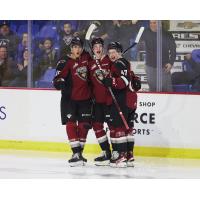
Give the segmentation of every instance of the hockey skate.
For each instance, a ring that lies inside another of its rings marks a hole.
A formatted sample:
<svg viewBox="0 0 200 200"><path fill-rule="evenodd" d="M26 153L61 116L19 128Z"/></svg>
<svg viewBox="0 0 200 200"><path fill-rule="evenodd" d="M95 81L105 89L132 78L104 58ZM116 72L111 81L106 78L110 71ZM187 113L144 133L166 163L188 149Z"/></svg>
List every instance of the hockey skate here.
<svg viewBox="0 0 200 200"><path fill-rule="evenodd" d="M127 166L130 167L134 167L134 159L135 161L134 156L132 151L128 151L130 152L127 152Z"/></svg>
<svg viewBox="0 0 200 200"><path fill-rule="evenodd" d="M87 159L84 157L83 156L81 152L80 156L82 159L85 165L86 162L87 164Z"/></svg>
<svg viewBox="0 0 200 200"><path fill-rule="evenodd" d="M114 152L113 150L112 155L110 162L110 166L112 167L119 168L123 168L127 167L127 159L124 152L120 152L122 153L115 151Z"/></svg>
<svg viewBox="0 0 200 200"><path fill-rule="evenodd" d="M101 155L98 157L94 159L95 165L98 166L108 166L110 162L111 154L111 152L109 151L102 151Z"/></svg>
<svg viewBox="0 0 200 200"><path fill-rule="evenodd" d="M72 156L72 158L68 160L68 162L70 166L71 167L80 166L84 166L85 165L83 159L82 155L79 153L74 153Z"/></svg>

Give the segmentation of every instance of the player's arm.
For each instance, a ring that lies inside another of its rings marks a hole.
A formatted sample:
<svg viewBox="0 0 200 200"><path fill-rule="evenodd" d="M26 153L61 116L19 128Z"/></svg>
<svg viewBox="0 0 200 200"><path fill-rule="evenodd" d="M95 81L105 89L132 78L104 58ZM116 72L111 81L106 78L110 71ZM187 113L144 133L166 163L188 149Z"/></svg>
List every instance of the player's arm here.
<svg viewBox="0 0 200 200"><path fill-rule="evenodd" d="M57 90L61 90L64 89L65 85L65 79L67 75L69 70L68 69L68 64L67 66L68 58L64 58L66 59L62 59L58 61L56 71L55 76L53 80L53 84L54 86Z"/></svg>
<svg viewBox="0 0 200 200"><path fill-rule="evenodd" d="M127 66L127 64L120 60L120 61L117 62L113 65L115 66L112 66L111 70L112 74L118 75L117 76L110 78L112 77L108 77L103 80L104 85L108 86L106 87L111 87L115 89L122 89L126 88L129 84L129 78L128 73L129 75L129 70Z"/></svg>
<svg viewBox="0 0 200 200"><path fill-rule="evenodd" d="M132 92L136 92L141 89L141 81L139 77L135 75L133 71L130 71L130 77L129 88Z"/></svg>

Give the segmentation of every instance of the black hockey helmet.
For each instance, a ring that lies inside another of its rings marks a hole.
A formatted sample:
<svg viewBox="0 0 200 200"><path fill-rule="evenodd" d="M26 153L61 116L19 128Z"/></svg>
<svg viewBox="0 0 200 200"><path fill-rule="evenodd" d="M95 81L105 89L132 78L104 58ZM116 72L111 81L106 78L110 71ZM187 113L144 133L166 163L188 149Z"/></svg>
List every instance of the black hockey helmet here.
<svg viewBox="0 0 200 200"><path fill-rule="evenodd" d="M104 42L102 38L99 37L97 38L92 39L91 44L92 44L92 48L95 44L102 44L102 46L104 46Z"/></svg>
<svg viewBox="0 0 200 200"><path fill-rule="evenodd" d="M76 45L81 46L79 47L83 47L83 41L78 37L74 37L71 41L70 46L72 47Z"/></svg>
<svg viewBox="0 0 200 200"><path fill-rule="evenodd" d="M114 49L118 50L117 51L122 53L123 52L123 48L121 44L118 42L112 42L108 44L107 50Z"/></svg>

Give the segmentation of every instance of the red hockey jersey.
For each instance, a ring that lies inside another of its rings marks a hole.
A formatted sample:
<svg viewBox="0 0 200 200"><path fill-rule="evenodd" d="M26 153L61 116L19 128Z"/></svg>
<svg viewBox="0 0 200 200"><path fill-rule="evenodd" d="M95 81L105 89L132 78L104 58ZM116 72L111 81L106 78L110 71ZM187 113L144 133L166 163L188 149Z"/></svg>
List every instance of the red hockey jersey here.
<svg viewBox="0 0 200 200"><path fill-rule="evenodd" d="M111 62L108 56L106 56L101 59L102 60L98 60L100 65L102 69L101 71L97 65L95 60L93 60L89 63L90 73L90 80L92 84L92 92L96 102L99 103L106 103L106 99L108 95L108 89L104 86L102 82L103 78L110 74ZM102 73L103 71L103 75Z"/></svg>
<svg viewBox="0 0 200 200"><path fill-rule="evenodd" d="M113 80L112 83L112 89L115 96L118 102L118 103L125 104L126 102L126 93L129 82L129 76L130 66L129 62L125 59L123 58L121 58L119 59L113 63L112 63L110 76L111 76ZM107 97L107 105L113 104L112 103L112 98L110 94Z"/></svg>
<svg viewBox="0 0 200 200"><path fill-rule="evenodd" d="M118 102L123 104L124 102L128 108L129 107L131 109L136 109L137 107L137 94L135 90L131 87L131 82L133 78L134 74L130 69L130 64L126 59L122 58L113 63L113 64L111 68L111 76L113 77L112 88L114 94ZM112 98L110 94L107 97L107 103L109 106L112 102Z"/></svg>
<svg viewBox="0 0 200 200"><path fill-rule="evenodd" d="M71 89L71 99L74 100L86 100L90 98L91 98L91 89L89 85L88 79L89 75L89 62L91 59L90 54L84 51L79 58L75 60L76 59L69 58L66 63L65 66L61 72L57 75L55 79L65 79L70 73L71 79L71 84L70 82L72 88Z"/></svg>

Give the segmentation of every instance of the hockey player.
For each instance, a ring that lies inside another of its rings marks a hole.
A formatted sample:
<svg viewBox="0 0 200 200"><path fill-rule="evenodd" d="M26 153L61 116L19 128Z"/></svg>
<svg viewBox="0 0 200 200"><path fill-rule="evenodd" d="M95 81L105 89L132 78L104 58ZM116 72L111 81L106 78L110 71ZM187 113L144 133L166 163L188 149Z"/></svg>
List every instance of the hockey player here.
<svg viewBox="0 0 200 200"><path fill-rule="evenodd" d="M75 166L84 165L84 163L88 161L84 158L83 158L82 154L88 131L91 127L91 90L88 83L88 64L90 59L91 59L89 54L83 50L83 43L81 39L77 37L72 39L70 47L71 49L71 55L62 60L58 62L57 73L53 80L55 88L62 91L61 106L62 124L66 123L66 130L71 148L73 153L72 158L68 161L70 166Z"/></svg>
<svg viewBox="0 0 200 200"><path fill-rule="evenodd" d="M106 98L108 94L108 89L104 86L102 82L103 78L107 76L110 72L111 62L109 58L109 57L104 54L104 43L103 39L99 38L94 38L91 43L92 45L92 49L94 53L94 58L90 63L90 79L92 83L92 90L94 98L95 104L94 102L93 113L93 119L92 126L99 144L102 150L102 151L101 155L94 160L96 165L98 166L109 165L111 156L110 144L109 143L108 138L104 129L104 122L108 122L107 123L110 129L112 128L109 126L108 119L109 117L107 111L106 102ZM97 65L97 60L101 67L99 68L98 63Z"/></svg>
<svg viewBox="0 0 200 200"><path fill-rule="evenodd" d="M103 80L104 86L111 87L118 103L125 118L127 122L129 117L130 112L129 107L133 102L128 102L129 98L132 94L128 85L132 85L131 81L131 77L130 64L126 59L122 57L122 53L123 49L121 44L118 42L113 42L108 45L108 55L113 64L111 68L111 76L107 77ZM133 131L127 130L116 108L116 106L113 102L111 97L109 94L107 103L110 104L110 116L112 123L110 124L114 127L114 131L110 135L113 149L112 156L110 162L110 167L123 167L132 166L132 163L130 166L129 163L134 161L133 154L129 152L133 152L134 140Z"/></svg>
<svg viewBox="0 0 200 200"><path fill-rule="evenodd" d="M126 101L128 109L128 116L127 121L129 128L130 129L126 130L127 142L127 164L128 167L134 167L134 143L135 145L134 136L134 118L135 112L137 108L137 91L141 89L141 82L139 78L140 77L135 76L134 72L132 71L130 71L130 80L129 85L127 89L127 97L126 95L127 100Z"/></svg>

